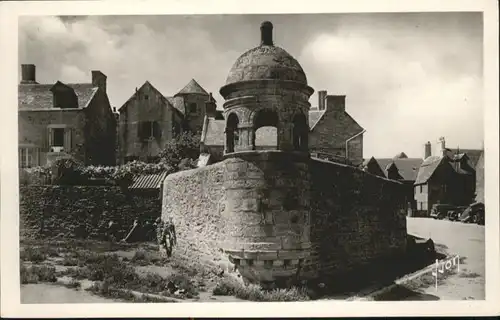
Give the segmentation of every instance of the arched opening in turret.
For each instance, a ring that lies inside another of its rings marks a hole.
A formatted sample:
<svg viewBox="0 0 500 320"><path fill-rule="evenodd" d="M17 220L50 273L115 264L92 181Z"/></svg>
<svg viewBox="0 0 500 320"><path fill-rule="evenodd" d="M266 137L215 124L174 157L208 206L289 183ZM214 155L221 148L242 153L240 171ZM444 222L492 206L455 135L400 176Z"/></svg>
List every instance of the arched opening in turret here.
<svg viewBox="0 0 500 320"><path fill-rule="evenodd" d="M278 115L275 111L267 110L260 110L257 114L254 119L254 133L253 137L252 146L254 150L276 150L278 147L278 127L279 119Z"/></svg>
<svg viewBox="0 0 500 320"><path fill-rule="evenodd" d="M294 116L293 121L293 142L294 150L301 151L308 151L308 134L309 128L307 124L307 119L303 113L299 113Z"/></svg>
<svg viewBox="0 0 500 320"><path fill-rule="evenodd" d="M228 117L226 125L226 153L230 153L235 151L235 146L237 146L239 141L239 135L238 128L239 120L236 114L235 113L231 113Z"/></svg>

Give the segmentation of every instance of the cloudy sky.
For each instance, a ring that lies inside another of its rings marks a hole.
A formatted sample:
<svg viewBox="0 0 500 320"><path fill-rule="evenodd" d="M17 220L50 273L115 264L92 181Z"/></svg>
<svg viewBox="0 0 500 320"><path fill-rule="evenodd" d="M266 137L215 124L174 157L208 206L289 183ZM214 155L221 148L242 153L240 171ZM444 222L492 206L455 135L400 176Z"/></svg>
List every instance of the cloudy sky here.
<svg viewBox="0 0 500 320"><path fill-rule="evenodd" d="M347 94L346 109L365 129L364 156L390 157L403 150L409 157L422 157L425 141L437 142L439 136L445 136L448 147L481 148L483 139L482 58L482 17L480 13L400 13L394 14L248 15L151 16L33 17L20 18L19 47L20 63L32 63L37 65L37 81L41 83L68 82L90 82L90 70L100 70L108 76L108 92L112 105L119 108L147 79L166 96L174 94L193 78L214 95L221 107L223 100L218 93L233 63L241 53L259 44L261 21L268 20L274 22L274 44L284 48L300 62L308 78L309 84L316 90L327 90L330 94ZM310 101L313 107L317 107L317 97L314 93Z"/></svg>

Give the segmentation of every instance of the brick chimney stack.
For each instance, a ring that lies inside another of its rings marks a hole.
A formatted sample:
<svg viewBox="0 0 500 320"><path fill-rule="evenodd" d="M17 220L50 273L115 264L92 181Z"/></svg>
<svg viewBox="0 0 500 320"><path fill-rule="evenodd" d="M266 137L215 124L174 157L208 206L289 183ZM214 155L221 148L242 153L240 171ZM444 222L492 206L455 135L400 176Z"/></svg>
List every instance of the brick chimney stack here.
<svg viewBox="0 0 500 320"><path fill-rule="evenodd" d="M326 107L328 111L332 111L336 113L343 113L345 110L345 95L327 95L326 98Z"/></svg>
<svg viewBox="0 0 500 320"><path fill-rule="evenodd" d="M205 103L205 109L206 115L210 118L215 118L216 116L216 103L211 93L210 92L208 100Z"/></svg>
<svg viewBox="0 0 500 320"><path fill-rule="evenodd" d="M432 146L429 140L425 145L425 149L424 158L425 159L431 156L432 154Z"/></svg>
<svg viewBox="0 0 500 320"><path fill-rule="evenodd" d="M320 90L322 91L318 91L318 108L320 111L325 110L325 100L327 95L327 91L325 90Z"/></svg>
<svg viewBox="0 0 500 320"><path fill-rule="evenodd" d="M36 66L33 64L22 64L21 67L21 76L22 74L21 84L36 84Z"/></svg>
<svg viewBox="0 0 500 320"><path fill-rule="evenodd" d="M447 154L446 146L445 142L445 138L440 136L439 141L441 145L441 150L442 156L446 156Z"/></svg>
<svg viewBox="0 0 500 320"><path fill-rule="evenodd" d="M92 72L91 70L92 76L92 82L93 86L98 87L105 93L107 88L106 89L107 76L102 73L102 72L97 70L93 70Z"/></svg>

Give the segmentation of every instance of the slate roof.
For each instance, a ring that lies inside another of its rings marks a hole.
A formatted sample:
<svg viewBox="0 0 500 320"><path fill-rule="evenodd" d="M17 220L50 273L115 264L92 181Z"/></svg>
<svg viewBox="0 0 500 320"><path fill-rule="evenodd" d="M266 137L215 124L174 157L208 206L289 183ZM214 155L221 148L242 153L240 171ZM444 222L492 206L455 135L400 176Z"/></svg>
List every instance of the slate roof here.
<svg viewBox="0 0 500 320"><path fill-rule="evenodd" d="M166 97L166 98L170 104L182 114L185 114L185 110L184 99L182 96L178 96L176 97Z"/></svg>
<svg viewBox="0 0 500 320"><path fill-rule="evenodd" d="M54 84L18 84L18 106L19 110L30 110L34 109L39 110L54 110L53 105L53 94L50 90ZM90 83L80 83L78 84L65 84L74 90L78 98L78 108L84 108L88 106L98 89Z"/></svg>
<svg viewBox="0 0 500 320"><path fill-rule="evenodd" d="M417 175L421 166L423 162L423 159L417 158L395 158L391 159L385 158L376 159L380 166L386 176L388 175L387 170L393 162L396 166L399 173L404 180L409 181L414 181L417 179Z"/></svg>
<svg viewBox="0 0 500 320"><path fill-rule="evenodd" d="M223 120L217 120L213 118L208 118L206 131L205 132L203 143L208 146L220 146L224 145L224 141L225 121Z"/></svg>
<svg viewBox="0 0 500 320"><path fill-rule="evenodd" d="M442 156L430 156L424 160L418 172L417 177L415 183L415 185L426 183L440 164L445 158Z"/></svg>
<svg viewBox="0 0 500 320"><path fill-rule="evenodd" d="M460 149L462 148L455 149L451 149L447 148L454 154L467 154L468 157L473 167L475 168L481 156L481 155L484 151L480 149Z"/></svg>
<svg viewBox="0 0 500 320"><path fill-rule="evenodd" d="M186 94L194 94L209 95L201 86L196 80L192 79L191 80L183 89L182 89L176 94L173 96L175 97Z"/></svg>
<svg viewBox="0 0 500 320"><path fill-rule="evenodd" d="M323 116L325 112L325 110L312 110L310 111L309 112L309 125L311 131Z"/></svg>
<svg viewBox="0 0 500 320"><path fill-rule="evenodd" d="M138 174L133 176L133 180L132 184L127 188L132 189L159 189L164 180L168 174L169 173L165 171L165 172L154 174Z"/></svg>

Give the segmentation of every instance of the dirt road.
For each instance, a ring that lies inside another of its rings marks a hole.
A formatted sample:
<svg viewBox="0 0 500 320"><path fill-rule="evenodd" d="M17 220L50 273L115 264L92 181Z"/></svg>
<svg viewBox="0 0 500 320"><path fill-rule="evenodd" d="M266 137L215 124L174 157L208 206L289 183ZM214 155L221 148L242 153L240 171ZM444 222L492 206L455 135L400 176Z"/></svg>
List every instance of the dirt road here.
<svg viewBox="0 0 500 320"><path fill-rule="evenodd" d="M446 282L436 288L432 287L424 290L426 294L433 295L442 300L462 300L466 299L483 300L485 297L485 227L473 224L467 224L442 220L437 220L426 218L407 218L407 225L408 233L417 236L425 238L432 238L435 243L443 245L447 247L446 251L451 254L458 255L464 259L461 265L458 273L446 279Z"/></svg>

